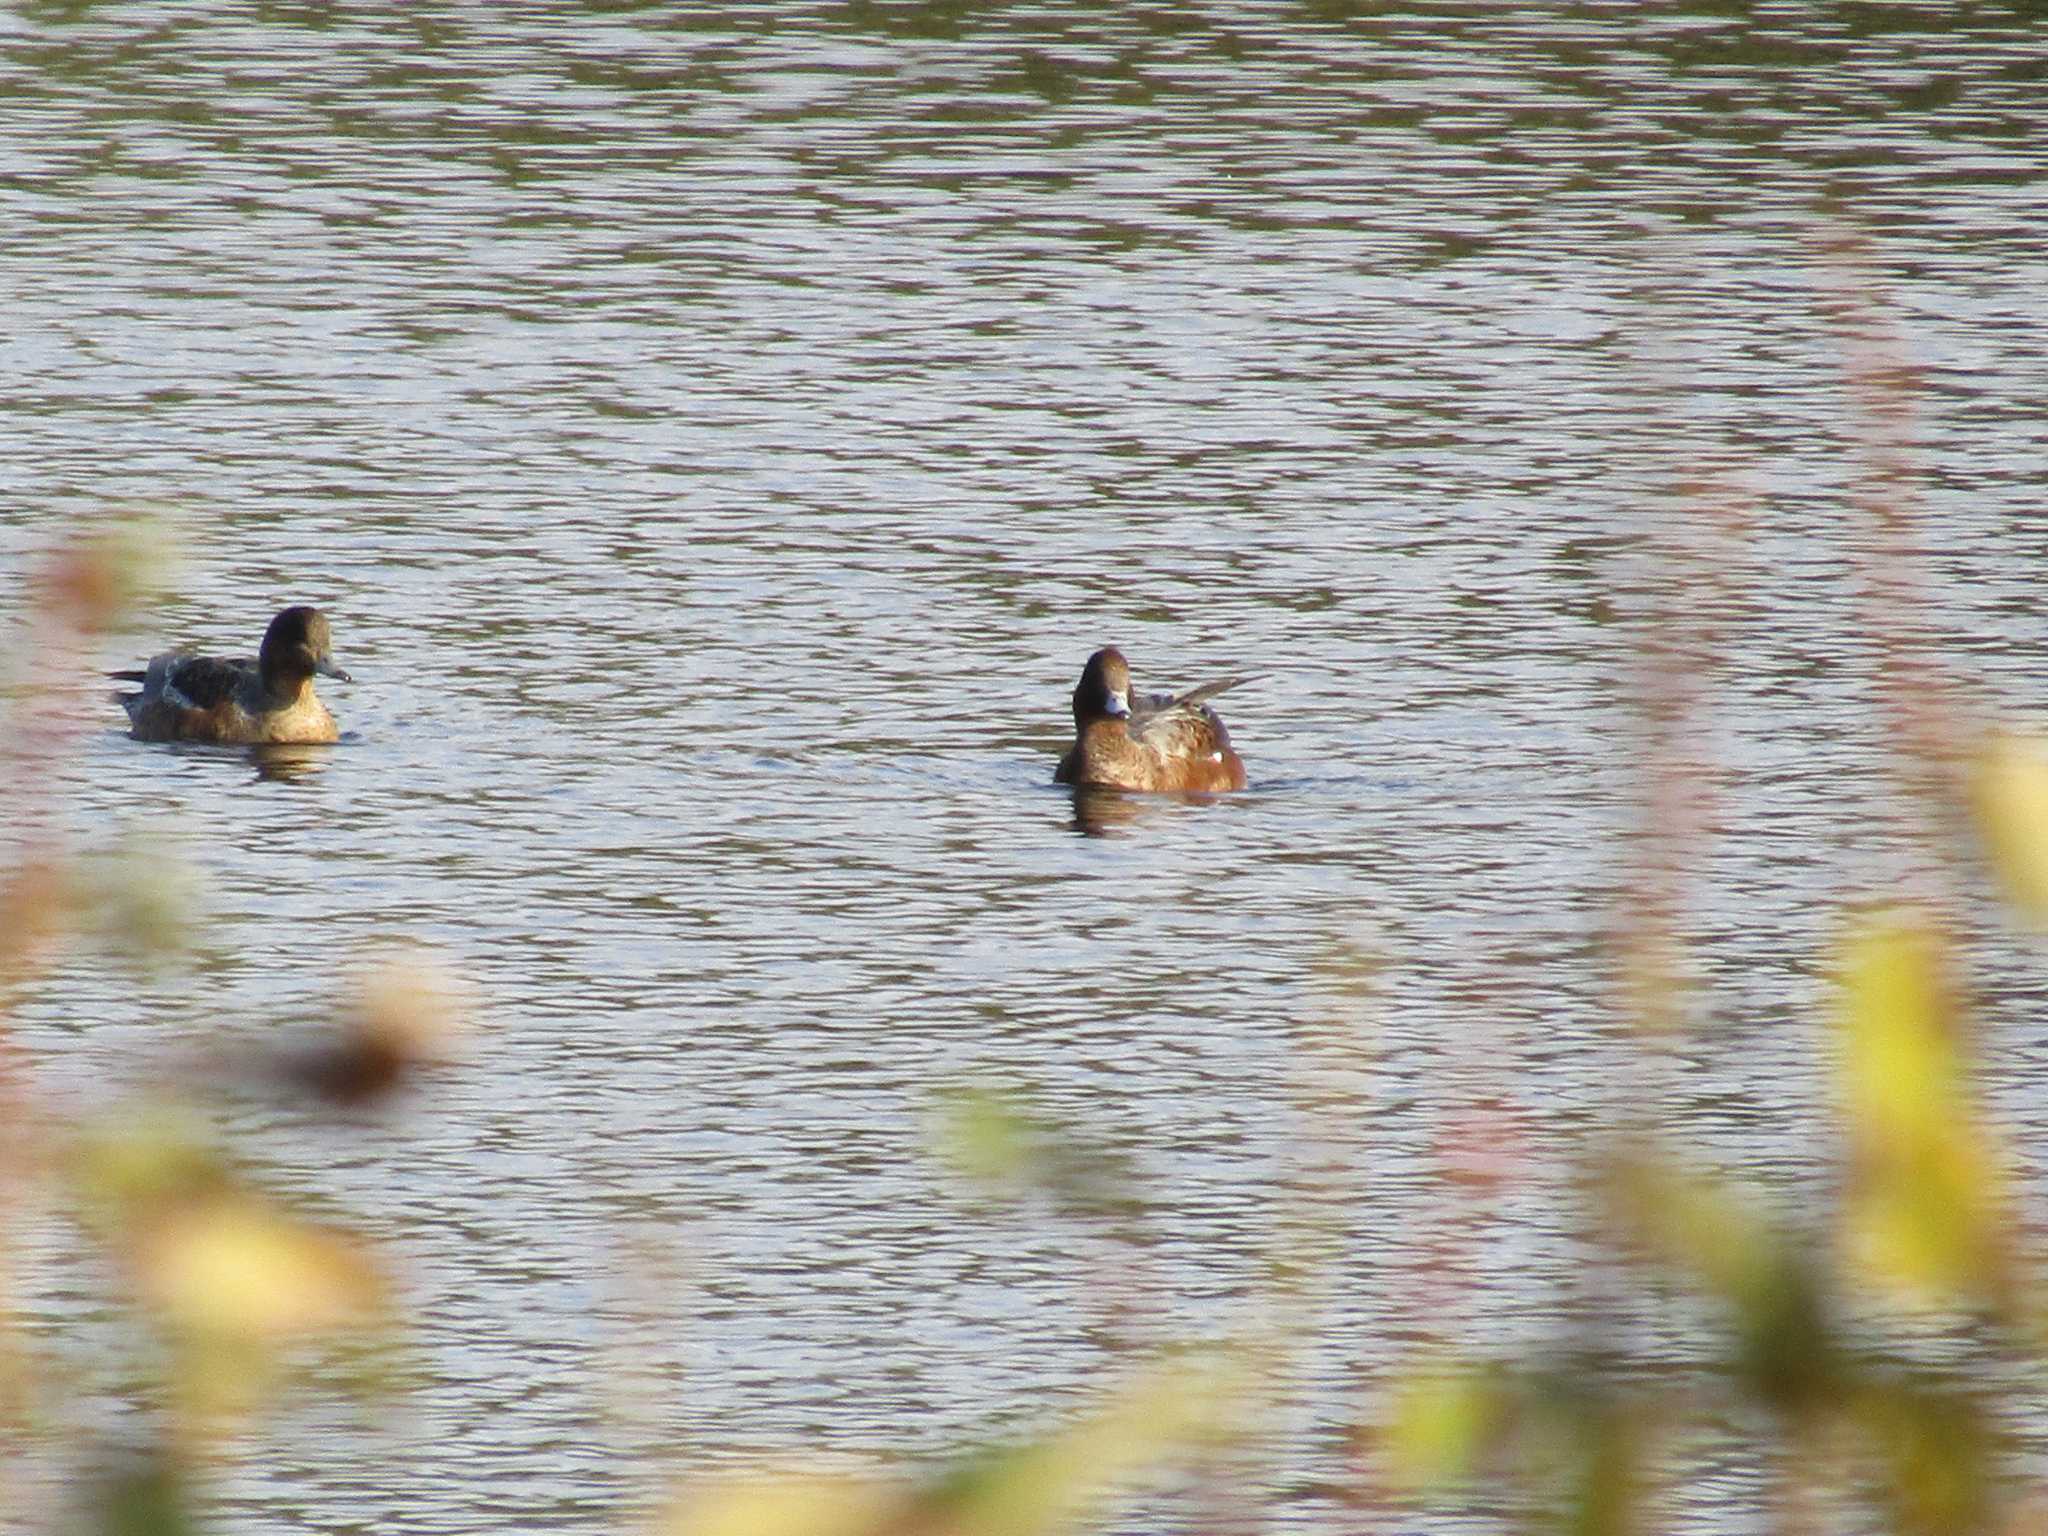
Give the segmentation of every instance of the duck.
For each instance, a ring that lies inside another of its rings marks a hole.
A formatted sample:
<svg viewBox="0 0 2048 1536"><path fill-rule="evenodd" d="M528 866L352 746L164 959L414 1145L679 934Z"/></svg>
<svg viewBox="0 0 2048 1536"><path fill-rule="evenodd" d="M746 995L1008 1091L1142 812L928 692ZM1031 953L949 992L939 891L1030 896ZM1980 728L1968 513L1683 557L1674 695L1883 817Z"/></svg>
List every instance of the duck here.
<svg viewBox="0 0 2048 1536"><path fill-rule="evenodd" d="M1054 782L1156 792L1215 793L1245 789L1247 781L1244 764L1232 748L1224 722L1205 701L1248 680L1244 676L1202 685L1181 694L1133 694L1127 660L1115 646L1101 648L1089 657L1072 697L1076 737L1055 771Z"/></svg>
<svg viewBox="0 0 2048 1536"><path fill-rule="evenodd" d="M129 716L132 738L153 742L187 741L229 744L326 744L338 740L336 721L314 691L315 674L351 683L353 679L332 661L330 622L317 607L296 605L284 608L269 622L256 659L221 659L179 649L153 656L142 669L114 671L109 676L140 684L140 691L115 694Z"/></svg>

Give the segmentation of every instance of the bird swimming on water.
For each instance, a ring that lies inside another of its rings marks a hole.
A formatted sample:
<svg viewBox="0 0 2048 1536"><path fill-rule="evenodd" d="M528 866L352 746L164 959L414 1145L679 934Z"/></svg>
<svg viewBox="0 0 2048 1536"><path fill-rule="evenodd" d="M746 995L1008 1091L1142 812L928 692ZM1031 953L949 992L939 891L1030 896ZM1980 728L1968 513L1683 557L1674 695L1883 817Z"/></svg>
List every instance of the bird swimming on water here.
<svg viewBox="0 0 2048 1536"><path fill-rule="evenodd" d="M129 715L132 737L148 742L191 741L233 744L333 743L339 737L335 720L313 690L315 674L352 681L332 660L329 620L316 608L297 604L279 612L268 627L255 660L214 658L179 649L154 656L142 669L115 671L110 676L142 685L137 692L115 694Z"/></svg>
<svg viewBox="0 0 2048 1536"><path fill-rule="evenodd" d="M1246 784L1244 765L1232 748L1225 725L1206 700L1248 679L1240 677L1201 686L1179 695L1132 693L1127 661L1118 649L1108 646L1090 656L1072 698L1077 737L1056 769L1055 782L1150 791L1209 793L1243 789Z"/></svg>

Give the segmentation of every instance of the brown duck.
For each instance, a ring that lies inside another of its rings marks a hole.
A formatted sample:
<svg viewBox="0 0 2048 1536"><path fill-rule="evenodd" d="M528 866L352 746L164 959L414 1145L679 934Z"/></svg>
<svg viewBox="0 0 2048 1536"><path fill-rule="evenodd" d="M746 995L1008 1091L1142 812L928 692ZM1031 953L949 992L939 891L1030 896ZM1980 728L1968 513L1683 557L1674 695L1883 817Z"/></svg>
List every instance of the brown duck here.
<svg viewBox="0 0 2048 1536"><path fill-rule="evenodd" d="M1109 646L1090 656L1072 698L1077 737L1055 771L1055 782L1160 792L1209 793L1244 789L1246 782L1244 766L1232 748L1225 725L1206 700L1248 679L1236 678L1204 685L1179 695L1133 695L1127 661L1118 649Z"/></svg>
<svg viewBox="0 0 2048 1536"><path fill-rule="evenodd" d="M220 659L181 650L156 655L141 669L113 672L110 676L141 684L139 692L116 694L130 717L132 736L142 741L194 741L237 744L334 743L338 735L335 720L313 690L315 674L352 681L332 660L329 621L315 607L293 606L280 611L268 626L257 659Z"/></svg>

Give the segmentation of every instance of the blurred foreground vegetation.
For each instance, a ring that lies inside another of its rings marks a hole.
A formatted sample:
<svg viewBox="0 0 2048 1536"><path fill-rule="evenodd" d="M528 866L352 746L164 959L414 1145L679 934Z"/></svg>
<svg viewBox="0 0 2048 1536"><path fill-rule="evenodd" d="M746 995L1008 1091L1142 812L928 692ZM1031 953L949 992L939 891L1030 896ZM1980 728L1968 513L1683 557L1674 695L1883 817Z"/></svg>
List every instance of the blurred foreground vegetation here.
<svg viewBox="0 0 2048 1536"><path fill-rule="evenodd" d="M1471 1358L1452 1345L1426 1351L1380 1394L1360 1394L1342 1503L1362 1531L1411 1529L1424 1506L1479 1501L1495 1518L1537 1529L1610 1534L1682 1527L1667 1480L1681 1447L1703 1434L1746 1440L1777 1473L1771 1528L1961 1532L2048 1529L2048 1513L2008 1442L2048 1336L2042 1269L2017 1202L2010 1162L1972 1091L1970 987L1958 946L1931 904L1847 912L1833 1005L1839 1146L1814 1150L1842 1169L1831 1208L1794 1212L1702 1167L1648 1126L1619 1126L1587 1155L1585 1201L1617 1263L1698 1307L1709 1343L1683 1369L1631 1356L1623 1317L1606 1335L1583 1324L1545 1358ZM0 1432L19 1449L82 1431L68 1395L86 1376L63 1335L28 1327L19 1306L30 1247L16 1236L54 1206L71 1216L104 1255L108 1296L133 1341L123 1374L135 1410L120 1445L74 1448L75 1474L55 1499L0 1471L0 1502L21 1526L139 1535L200 1530L208 1472L285 1388L371 1396L400 1390L388 1365L402 1333L390 1283L371 1244L282 1204L178 1106L179 1096L55 1109L36 1092L36 1064L12 1035L11 1015L67 943L107 940L128 956L178 944L183 890L149 851L98 875L66 850L50 769L100 722L82 678L152 557L145 535L120 528L59 550L35 579L7 678L4 795L9 863L0 879L1 1288L11 1320L0 1336ZM1239 1530L1286 1521L1243 1489L1219 1497L1213 1473L1278 1410L1272 1384L1284 1326L1273 1337L1194 1341L1103 1386L1098 1403L1050 1431L901 1478L830 1476L792 1469L682 1490L654 1525L678 1536L869 1536L902 1532L1033 1536L1110 1522L1133 1485L1180 1489L1183 1528ZM1940 690L1904 656L1893 679L1904 768L1960 870L1986 862L2024 923L2048 925L2048 751L1943 720ZM371 964L327 1035L241 1068L276 1092L344 1106L374 1102L450 1056L465 1012L453 980L416 956ZM1012 1095L967 1090L941 1105L942 1140L961 1176L1108 1231L1142 1207L1131 1170ZM1618 995L1647 1039L1671 1028L1678 981L1665 912L1648 900L1622 922ZM1313 1327L1314 1236L1274 1283L1285 1325Z"/></svg>

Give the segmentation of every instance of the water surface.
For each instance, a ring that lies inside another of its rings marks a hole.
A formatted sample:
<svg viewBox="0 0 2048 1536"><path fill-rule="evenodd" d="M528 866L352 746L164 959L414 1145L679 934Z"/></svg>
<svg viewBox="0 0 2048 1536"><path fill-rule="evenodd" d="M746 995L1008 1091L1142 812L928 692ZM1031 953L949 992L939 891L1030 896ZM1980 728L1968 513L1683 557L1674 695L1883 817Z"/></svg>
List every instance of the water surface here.
<svg viewBox="0 0 2048 1536"><path fill-rule="evenodd" d="M1344 1528L1345 1429L1420 1340L1514 1349L1554 1339L1588 1257L1569 1183L1601 1125L1635 1112L1792 1199L1830 1179L1822 976L1845 899L1892 892L1919 865L1875 688L1879 630L1917 634L1987 704L2035 703L2043 411L2038 24L1993 6L1943 26L1903 8L1761 6L1750 18L1596 6L1102 8L1051 3L973 14L936 6L476 9L386 15L225 5L27 6L2 22L0 556L12 572L76 523L135 508L171 513L182 550L173 591L106 666L180 639L245 651L284 600L319 602L355 684L322 686L349 734L314 773L264 780L241 755L91 737L66 786L85 845L171 828L205 881L206 943L187 971L155 984L81 954L20 1015L42 1090L63 1105L151 1079L171 1046L323 1018L367 948L398 935L441 945L485 999L474 1058L368 1123L234 1096L212 1113L271 1185L376 1238L403 1280L416 1381L369 1409L295 1402L217 1489L219 1529L613 1530L669 1479L767 1455L867 1466L933 1457L1075 1405L1152 1342L1247 1330L1272 1316L1271 1261L1308 1226L1341 1239L1253 1480L1270 1526ZM1098 821L1049 783L1082 659L1113 640L1150 688L1260 671L1223 703L1253 786L1227 803L1133 803ZM1613 1007L1612 933L1648 774L1639 696L1693 687L1682 747L1717 783L1677 920L1707 981L1692 1034L1646 1051ZM1134 1160L1147 1213L1138 1237L971 1201L929 1154L935 1089L1000 1082ZM1848 375L1870 359L1910 365L1913 610L1865 600L1875 527L1851 496L1874 422ZM2022 952L1989 997L1992 1100L2017 1121L2038 1093L2040 962ZM1763 1471L1738 1453L1681 1494L1698 1529L1764 1530ZM52 1328L105 1292L52 1258L27 1305ZM1482 1199L1452 1175L1473 1130L1502 1137L1508 1184ZM1660 634L1698 660L1658 674L1646 648Z"/></svg>

